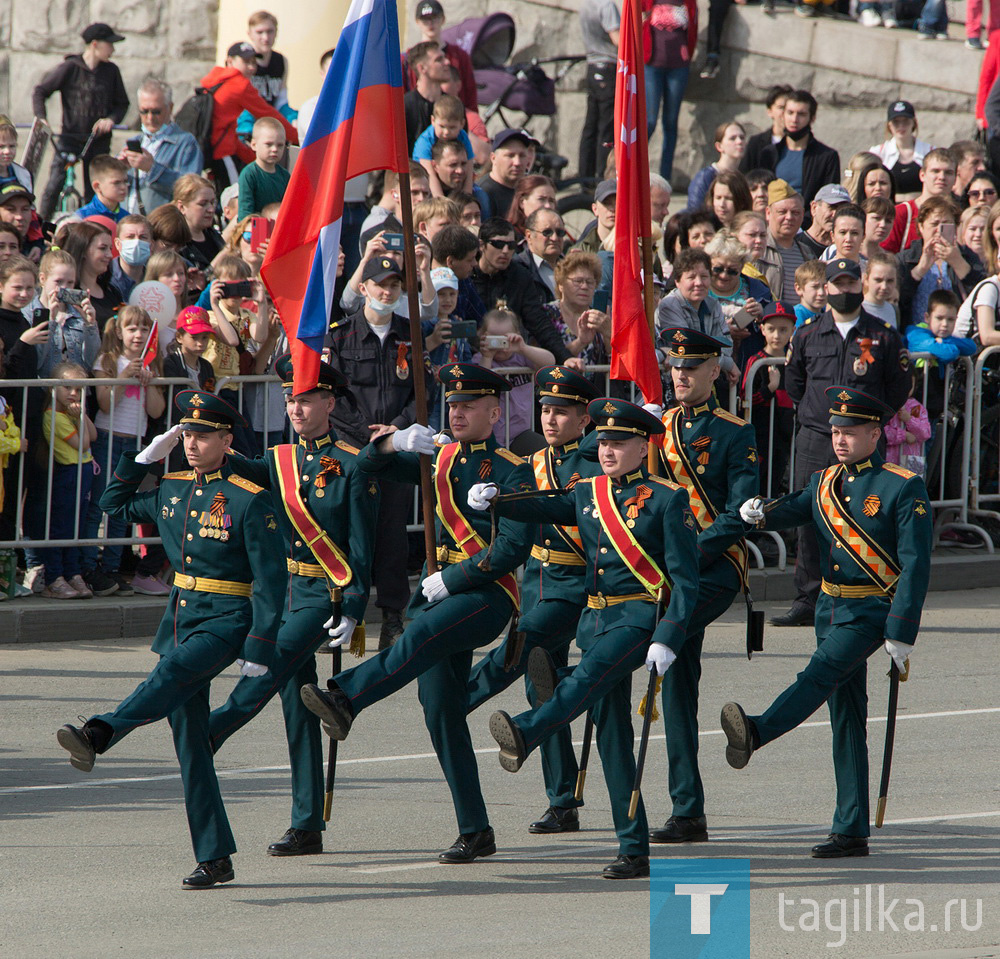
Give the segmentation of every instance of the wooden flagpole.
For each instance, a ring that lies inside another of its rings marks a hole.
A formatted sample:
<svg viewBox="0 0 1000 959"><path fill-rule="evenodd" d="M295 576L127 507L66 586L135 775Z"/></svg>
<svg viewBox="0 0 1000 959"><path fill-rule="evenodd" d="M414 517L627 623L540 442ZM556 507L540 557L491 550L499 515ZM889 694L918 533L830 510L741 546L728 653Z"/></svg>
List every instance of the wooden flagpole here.
<svg viewBox="0 0 1000 959"><path fill-rule="evenodd" d="M403 256L409 315L412 367L417 423L428 426L428 402L426 388L424 351L420 317L420 306L417 285L417 269L409 169L399 172L400 208L404 240ZM431 459L430 455L420 454L420 476L421 498L424 516L424 534L427 572L432 573L437 571L435 532L435 503L431 480Z"/></svg>

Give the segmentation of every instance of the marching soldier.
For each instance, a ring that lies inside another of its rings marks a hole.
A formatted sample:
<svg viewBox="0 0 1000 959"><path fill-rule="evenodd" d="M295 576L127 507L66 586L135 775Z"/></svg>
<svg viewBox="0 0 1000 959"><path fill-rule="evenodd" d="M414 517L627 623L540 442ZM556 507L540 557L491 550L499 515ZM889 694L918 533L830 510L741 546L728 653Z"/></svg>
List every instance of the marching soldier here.
<svg viewBox="0 0 1000 959"><path fill-rule="evenodd" d="M470 682L470 712L503 690L524 673L530 649L541 647L549 653L553 667L567 667L570 643L576 634L577 623L588 598L584 578L586 559L577 527L543 523L537 526L522 583L521 602L523 613L515 627L524 637L521 654L514 663L505 662L512 654L510 638L481 660L473 670ZM600 466L584 457L585 450L597 444L582 435L590 420L586 405L599 395L598 389L586 378L565 366L541 368L535 376L540 395L542 431L548 445L534 454L531 461L538 490L570 488L581 478L600 474ZM541 819L529 825L529 831L538 834L579 831L579 820L575 790L578 768L568 725L541 745L543 772L549 804ZM533 702L534 689L529 677L526 681L529 702Z"/></svg>
<svg viewBox="0 0 1000 959"><path fill-rule="evenodd" d="M184 391L174 399L182 415L179 423L140 452L123 453L101 499L101 508L134 523L156 523L174 573L173 589L152 648L161 658L145 681L113 711L90 718L83 727L63 726L57 733L58 742L69 751L71 765L86 772L93 768L96 754L104 753L137 727L169 717L182 776L188 820L198 866L183 882L184 889L202 889L234 879L231 854L237 851L218 786L209 734L209 687L211 680L236 660L244 675L265 675L274 653L286 573L282 562L280 533L270 496L258 485L234 473L226 457L236 423L246 425L240 413L219 397L202 391ZM165 474L156 490L137 491L151 464L167 456L182 436L190 470Z"/></svg>
<svg viewBox="0 0 1000 959"><path fill-rule="evenodd" d="M299 442L275 446L253 462L234 455L230 460L233 470L272 492L278 524L285 541L289 585L270 671L261 677L242 677L225 704L211 713L210 736L215 753L229 737L253 718L276 694L280 694L289 748L292 784L291 825L282 838L267 847L273 857L322 853L324 791L322 740L318 719L304 707L299 690L303 684L317 682L315 652L329 629L331 648L351 643L356 631L358 656L363 652L363 619L370 588L370 567L378 500L377 482L356 468L358 449L340 440L329 424L337 393L348 386L344 377L326 363L321 363L316 388L294 395L292 357L285 355L274 366L283 381L288 416Z"/></svg>
<svg viewBox="0 0 1000 959"><path fill-rule="evenodd" d="M724 705L720 722L728 741L726 756L731 767L743 768L758 749L798 726L827 701L831 714L837 803L829 840L811 848L815 859L868 855L869 817L868 755L866 737L867 701L867 658L883 646L902 674L914 645L928 584L932 530L928 493L920 476L884 460L877 451L882 425L895 411L874 397L850 387L832 386L826 390L836 464L813 474L809 486L764 506L759 499L748 500L741 509L742 519L758 528L785 529L812 522L819 540L822 578L816 618L817 650L795 681L760 715L748 716L737 702Z"/></svg>
<svg viewBox="0 0 1000 959"><path fill-rule="evenodd" d="M648 474L644 465L649 437L663 432L663 424L648 412L626 401L604 398L589 403L588 412L596 422L601 476L579 479L568 495L504 503L501 497L493 507L499 515L524 521L578 526L586 562L587 609L578 622L577 641L584 654L579 665L557 685L551 698L543 705L512 718L501 710L491 716L490 731L500 746L500 766L514 773L540 743L588 709L593 710L598 745L620 844L620 856L602 871L606 879L627 879L649 875L649 828L641 800L633 821L627 815L635 775L634 738L630 709L632 672L643 662L663 676L683 646L698 593L698 561L694 521L685 492L673 482ZM481 482L470 490L469 505L482 511L498 493L497 486ZM666 609L657 621L658 595Z"/></svg>
<svg viewBox="0 0 1000 959"><path fill-rule="evenodd" d="M739 510L742 503L759 492L758 461L753 427L718 406L713 387L720 370L720 356L727 345L694 329L674 328L662 331L661 340L668 345L668 357L675 397L680 403L663 414L665 433L658 439L664 475L685 489L698 527L697 537L700 583L697 603L688 628L688 635L669 671L664 675L662 690L672 814L662 828L651 830L650 840L655 843L698 842L708 838L704 807L704 790L698 767L698 703L702 648L706 627L726 611L747 583L747 552Z"/></svg>
<svg viewBox="0 0 1000 959"><path fill-rule="evenodd" d="M304 704L321 718L328 733L339 741L345 739L358 713L416 679L427 726L455 804L460 836L438 859L445 864L459 864L496 853L496 844L481 791L476 760L467 723L472 650L492 642L519 606L519 591L514 572L528 556L530 536L523 524L502 520L495 541L487 548L491 533L490 519L467 510L466 495L475 483L487 479L518 488L533 489L531 470L523 460L497 444L491 430L501 414L500 396L511 387L500 375L471 364L458 363L440 372L449 406L450 429L457 440L436 449L432 430L419 424L374 438L359 455L358 466L371 475L414 484L419 482L419 453L435 454L434 491L440 528L437 560L442 570L426 576L408 608L412 620L393 646L329 681L327 691L309 683L301 689Z"/></svg>

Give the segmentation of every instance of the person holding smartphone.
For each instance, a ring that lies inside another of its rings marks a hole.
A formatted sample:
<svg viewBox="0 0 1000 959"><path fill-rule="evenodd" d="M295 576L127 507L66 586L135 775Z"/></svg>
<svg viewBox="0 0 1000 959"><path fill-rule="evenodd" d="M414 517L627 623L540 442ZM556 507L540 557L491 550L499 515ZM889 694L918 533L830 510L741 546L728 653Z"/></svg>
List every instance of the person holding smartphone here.
<svg viewBox="0 0 1000 959"><path fill-rule="evenodd" d="M904 326L922 322L930 293L937 289L952 290L962 297L987 275L982 263L972 250L956 241L956 234L959 210L948 197L930 197L923 203L917 215L917 225L920 238L899 254L899 313Z"/></svg>

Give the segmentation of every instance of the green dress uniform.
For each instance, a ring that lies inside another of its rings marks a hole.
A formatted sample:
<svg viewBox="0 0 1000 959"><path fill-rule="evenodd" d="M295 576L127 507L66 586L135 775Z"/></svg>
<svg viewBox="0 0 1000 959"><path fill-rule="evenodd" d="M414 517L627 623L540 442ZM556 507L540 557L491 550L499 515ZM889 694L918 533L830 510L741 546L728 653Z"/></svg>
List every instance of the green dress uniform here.
<svg viewBox="0 0 1000 959"><path fill-rule="evenodd" d="M816 613L817 650L793 683L761 715L748 717L751 751L794 729L828 701L832 724L837 797L832 833L845 837L866 837L870 834L867 736L867 659L888 640L912 645L916 638L929 579L932 526L928 493L920 476L886 461L875 451L869 458L850 465L838 464L814 473L808 486L766 506L766 529L782 529L813 523L820 543L822 582ZM879 400L849 387L834 386L827 390L833 426L884 421L894 412ZM735 741L723 720L732 747Z"/></svg>
<svg viewBox="0 0 1000 959"><path fill-rule="evenodd" d="M570 643L576 635L577 623L588 599L584 577L587 562L575 528L542 523L535 527L531 554L525 566L521 590L521 615L516 628L525 636L520 660L509 670L505 669L508 639L482 659L473 670L470 679L470 712L505 689L525 672L528 655L536 645L546 649L557 668L567 668ZM593 432L586 437L563 445L549 446L535 453L531 460L537 489L571 488L580 479L601 473L596 461L596 438ZM584 805L574 797L578 768L569 725L541 744L543 774L550 808L565 809ZM585 405L599 395L596 385L567 367L553 366L540 369L535 376L542 405ZM525 679L528 703L534 703L534 691L529 678Z"/></svg>
<svg viewBox="0 0 1000 959"><path fill-rule="evenodd" d="M209 682L239 657L267 667L273 659L286 577L277 518L270 496L259 486L234 473L227 459L215 472L181 471L164 475L156 489L137 492L149 468L135 462L136 452L124 452L101 498L101 509L135 523L155 523L175 575L167 606L151 648L161 657L148 678L114 710L91 719L86 726L96 735L95 752L104 752L136 728L168 717L182 774L187 815L196 858L201 864L227 856L236 850L217 780L209 731ZM211 393L184 391L175 398L185 430L228 430L243 417L228 404Z"/></svg>
<svg viewBox="0 0 1000 959"><path fill-rule="evenodd" d="M662 643L678 653L683 647L698 595L698 561L694 520L684 491L666 479L649 475L644 466L606 484L614 508L632 543L646 559L627 562L598 514L598 497L608 477L581 478L566 496L505 503L501 500L494 508L499 514L524 521L578 526L587 561L584 579L588 603L578 623L577 642L584 654L578 666L560 681L547 703L512 718L496 712L490 724L493 733L498 716L515 727L522 739L523 757L588 709L593 709L597 743L608 788L621 857L648 857L648 824L641 800L634 820L628 820L628 807L635 776L634 735L631 712L631 679L633 671L644 663L651 642ZM587 408L597 425L597 439L619 439L662 432L662 424L646 411L625 401L601 398ZM665 577L670 599L657 622L656 587L647 560ZM500 737L502 766L515 770L521 762L506 761Z"/></svg>
<svg viewBox="0 0 1000 959"><path fill-rule="evenodd" d="M241 678L224 705L212 711L210 722L211 745L216 753L228 738L260 712L276 693L280 695L289 750L292 786L291 828L314 832L326 829L323 817L324 795L323 752L319 720L301 703L300 686L318 681L315 652L327 635L324 625L331 617L334 591L341 593L341 614L363 624L371 582L371 561L378 501L377 483L357 468L358 450L341 440L332 429L320 437L270 448L263 457L251 461L234 455L229 462L235 472L271 491L275 516L284 541L288 576L277 646L267 675ZM350 580L340 587L330 577L302 535L314 536L316 531L296 528L304 519L296 513L295 503L301 503L343 556ZM341 391L347 382L339 372L322 362L317 390ZM291 393L293 372L289 356L278 359L276 369L287 394ZM285 457L294 458L294 469Z"/></svg>
<svg viewBox="0 0 1000 959"><path fill-rule="evenodd" d="M509 520L501 521L485 564L491 533L490 519L467 508L467 491L476 483L488 480L524 489L533 488L531 471L524 460L498 445L491 434L479 442L451 443L438 449L435 456L435 497L439 514L437 560L449 595L429 603L421 590L415 592L407 610L411 620L393 646L328 681L330 691L345 696L354 715L418 679L418 693L431 739L453 798L461 838L489 830L488 815L480 786L477 763L466 718L469 708L468 684L474 649L492 643L517 607L508 590L513 583L516 598L514 571L524 563L530 548L530 534L522 524ZM440 372L449 402L498 394L510 388L505 378L472 364L455 364ZM419 455L406 452L380 453L377 439L360 451L358 467L370 475L413 484L420 483ZM471 528L472 535L456 536L456 524Z"/></svg>
<svg viewBox="0 0 1000 959"><path fill-rule="evenodd" d="M747 571L745 528L738 512L741 504L759 492L758 461L753 426L719 407L713 392L705 402L692 407L681 404L664 413L665 432L659 452L665 476L686 488L698 527L697 540L700 584L697 603L690 620L687 639L663 678L662 693L672 817L697 820L704 816L704 790L698 766L698 705L702 650L706 627L726 611L745 586ZM721 355L724 344L696 330L677 328L662 331L662 340L668 344L668 363L675 367L695 367Z"/></svg>

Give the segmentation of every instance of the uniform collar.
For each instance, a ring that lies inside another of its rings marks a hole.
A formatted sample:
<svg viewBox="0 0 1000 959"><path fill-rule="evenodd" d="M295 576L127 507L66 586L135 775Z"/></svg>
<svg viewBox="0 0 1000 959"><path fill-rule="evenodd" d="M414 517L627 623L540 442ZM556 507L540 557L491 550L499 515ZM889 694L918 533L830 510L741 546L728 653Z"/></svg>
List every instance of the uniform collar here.
<svg viewBox="0 0 1000 959"><path fill-rule="evenodd" d="M330 445L336 441L336 434L331 431L325 435L309 440L299 437L298 442L298 447L303 447L308 451L316 451Z"/></svg>
<svg viewBox="0 0 1000 959"><path fill-rule="evenodd" d="M461 441L460 446L462 452L468 454L480 452L489 452L497 446L495 439L492 434L483 441L471 442Z"/></svg>
<svg viewBox="0 0 1000 959"><path fill-rule="evenodd" d="M199 473L196 469L195 474L195 485L206 485L211 482L227 478L232 472L227 458L217 470L206 473Z"/></svg>
<svg viewBox="0 0 1000 959"><path fill-rule="evenodd" d="M623 476L612 480L615 485L624 487L640 481L646 478L646 472L644 467L640 466L638 469Z"/></svg>
<svg viewBox="0 0 1000 959"><path fill-rule="evenodd" d="M555 446L551 447L553 455L558 457L579 449L580 444L580 440L578 439L561 446Z"/></svg>
<svg viewBox="0 0 1000 959"><path fill-rule="evenodd" d="M884 461L877 451L869 457L857 463L851 464L844 464L844 468L847 473L855 475L881 467Z"/></svg>
<svg viewBox="0 0 1000 959"><path fill-rule="evenodd" d="M718 406L714 393L711 393L705 403L695 406L687 406L682 403L681 406L682 415L687 419L691 419L710 412Z"/></svg>

